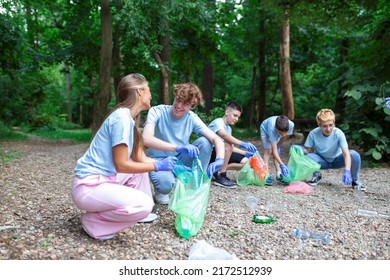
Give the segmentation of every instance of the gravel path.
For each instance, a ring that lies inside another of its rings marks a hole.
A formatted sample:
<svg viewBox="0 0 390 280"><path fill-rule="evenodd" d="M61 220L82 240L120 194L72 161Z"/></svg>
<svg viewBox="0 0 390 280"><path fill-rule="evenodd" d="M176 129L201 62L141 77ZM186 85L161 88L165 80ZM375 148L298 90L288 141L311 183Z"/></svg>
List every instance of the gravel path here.
<svg viewBox="0 0 390 280"><path fill-rule="evenodd" d="M390 214L390 197L390 168L362 169L361 179L368 188L364 201L357 201L351 188L343 187L341 181L341 170L323 171L324 178L310 195L282 193L284 186L276 184L271 187L250 186L229 190L211 185L209 202L203 226L197 235L188 239L182 238L176 234L174 226L175 214L165 206L155 206L155 212L159 215L159 219L149 224L138 224L121 232L114 239L106 241L96 241L86 235L81 228L79 220L81 212L75 207L70 197L70 187L76 160L84 153L89 144L64 141L49 141L33 139L23 142L0 142L0 149L21 152L21 157L8 165L0 165L0 259L25 260L113 260L141 260L145 259L182 260L188 259L191 246L198 241L204 240L209 244L235 255L242 260L301 260L305 259L318 260L390 260L390 220L382 218L369 218L357 216L354 212L358 207L377 210L378 212ZM276 222L269 224L258 224L251 222L253 213L244 203L249 195L257 198L259 206L269 202L287 204L287 212L269 212L258 210L275 218ZM327 232L332 236L328 246L311 239L301 242L291 234L295 228L305 228L315 231ZM228 176L234 178L238 173L229 171ZM287 155L288 145L284 145L283 156ZM255 142L259 148L261 143Z"/></svg>

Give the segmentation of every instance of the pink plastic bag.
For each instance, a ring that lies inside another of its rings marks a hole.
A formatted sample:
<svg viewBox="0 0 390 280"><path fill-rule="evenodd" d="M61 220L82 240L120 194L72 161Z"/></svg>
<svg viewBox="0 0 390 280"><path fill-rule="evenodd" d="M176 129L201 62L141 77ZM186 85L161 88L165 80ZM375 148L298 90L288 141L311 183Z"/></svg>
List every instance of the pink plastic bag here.
<svg viewBox="0 0 390 280"><path fill-rule="evenodd" d="M292 181L294 182L290 182L290 184L283 189L283 192L286 193L293 193L308 194L314 191L314 188L307 184L307 183L300 181Z"/></svg>

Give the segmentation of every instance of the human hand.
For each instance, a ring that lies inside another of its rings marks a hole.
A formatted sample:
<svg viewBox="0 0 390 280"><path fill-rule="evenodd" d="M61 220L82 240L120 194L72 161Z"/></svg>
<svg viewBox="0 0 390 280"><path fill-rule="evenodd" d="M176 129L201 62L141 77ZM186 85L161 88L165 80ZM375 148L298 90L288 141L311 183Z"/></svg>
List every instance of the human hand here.
<svg viewBox="0 0 390 280"><path fill-rule="evenodd" d="M176 157L170 156L169 157L162 159L163 160L153 162L155 169L156 173L158 171L171 171L174 167L178 159Z"/></svg>
<svg viewBox="0 0 390 280"><path fill-rule="evenodd" d="M253 152L245 151L245 157L249 158L253 156L255 154Z"/></svg>
<svg viewBox="0 0 390 280"><path fill-rule="evenodd" d="M278 166L281 168L281 172L283 176L288 177L289 177L289 171L286 165L282 163Z"/></svg>
<svg viewBox="0 0 390 280"><path fill-rule="evenodd" d="M350 185L352 183L352 179L350 170L344 170L344 173L342 177L342 180L345 185Z"/></svg>
<svg viewBox="0 0 390 280"><path fill-rule="evenodd" d="M257 150L256 146L251 143L247 142L241 142L240 145L240 147L249 151L254 152Z"/></svg>
<svg viewBox="0 0 390 280"><path fill-rule="evenodd" d="M216 158L214 162L210 164L209 165L207 169L207 173L209 178L211 178L215 172L217 172L222 166L224 162L224 159L222 158Z"/></svg>
<svg viewBox="0 0 390 280"><path fill-rule="evenodd" d="M181 153L185 152L186 153L192 158L197 157L199 155L199 151L198 147L195 146L191 144L187 144L189 145L181 146L177 146L176 151L176 152Z"/></svg>

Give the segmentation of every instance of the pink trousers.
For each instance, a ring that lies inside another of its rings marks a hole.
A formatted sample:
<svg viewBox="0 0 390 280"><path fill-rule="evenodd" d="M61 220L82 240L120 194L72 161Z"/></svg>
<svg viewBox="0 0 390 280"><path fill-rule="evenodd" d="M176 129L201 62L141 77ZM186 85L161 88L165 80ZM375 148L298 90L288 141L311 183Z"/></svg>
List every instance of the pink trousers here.
<svg viewBox="0 0 390 280"><path fill-rule="evenodd" d="M76 177L73 182L71 195L77 207L85 211L81 219L82 226L87 233L92 237L97 239L109 235L116 233L131 226L144 218L150 214L154 205L148 173L132 174L125 174L119 173L113 176L93 175L82 178Z"/></svg>

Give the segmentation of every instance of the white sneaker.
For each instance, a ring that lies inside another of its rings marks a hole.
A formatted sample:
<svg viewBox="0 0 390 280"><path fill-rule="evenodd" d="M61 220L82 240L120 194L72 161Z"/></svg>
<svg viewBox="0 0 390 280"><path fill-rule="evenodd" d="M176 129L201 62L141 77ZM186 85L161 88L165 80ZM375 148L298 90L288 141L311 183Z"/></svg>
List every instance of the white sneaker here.
<svg viewBox="0 0 390 280"><path fill-rule="evenodd" d="M153 221L157 219L159 217L156 214L152 213L151 212L148 216L143 219L137 222L140 223L148 223Z"/></svg>
<svg viewBox="0 0 390 280"><path fill-rule="evenodd" d="M158 204L168 204L169 202L169 194L164 194L156 192L154 198L155 202Z"/></svg>

